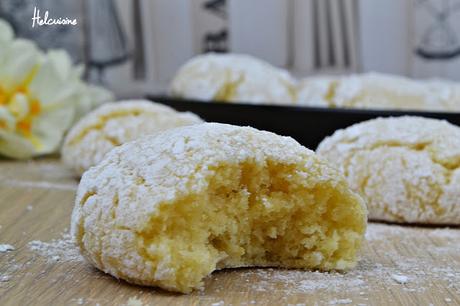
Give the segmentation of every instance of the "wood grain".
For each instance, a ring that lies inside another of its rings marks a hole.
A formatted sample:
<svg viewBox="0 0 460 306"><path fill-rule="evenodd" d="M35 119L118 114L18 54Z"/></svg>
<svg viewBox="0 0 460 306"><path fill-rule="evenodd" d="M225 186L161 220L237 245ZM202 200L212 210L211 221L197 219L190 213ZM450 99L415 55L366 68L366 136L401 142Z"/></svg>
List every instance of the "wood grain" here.
<svg viewBox="0 0 460 306"><path fill-rule="evenodd" d="M433 235L434 228L408 228L400 231L411 235L409 240L397 235L382 239L374 239L365 243L358 271L344 276L342 285L339 276L331 276L331 283L324 283L324 276L309 272L266 269L240 269L215 272L206 281L205 290L187 295L173 294L158 289L130 285L100 272L83 262L50 261L30 250L28 243L33 240L49 241L60 237L68 228L77 182L69 171L52 158L28 162L0 161L0 243L12 244L16 250L0 254L0 277L7 277L0 280L0 305L126 305L130 303L140 305L213 305L286 305L290 304L313 305L322 305L346 303L350 305L460 305L460 284L454 282L460 278L460 254L455 252L460 241L460 230L451 229L449 236ZM411 271L411 263L417 268L408 276L413 279L406 284L389 281L392 272ZM397 261L401 256L405 261L405 266ZM426 277L422 274L426 262Z"/></svg>

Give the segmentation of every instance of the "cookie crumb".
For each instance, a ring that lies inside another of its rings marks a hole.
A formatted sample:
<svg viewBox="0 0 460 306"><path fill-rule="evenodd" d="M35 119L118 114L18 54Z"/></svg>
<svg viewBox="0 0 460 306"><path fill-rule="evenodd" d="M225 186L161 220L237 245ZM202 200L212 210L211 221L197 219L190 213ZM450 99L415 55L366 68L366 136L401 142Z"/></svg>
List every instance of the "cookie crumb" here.
<svg viewBox="0 0 460 306"><path fill-rule="evenodd" d="M15 250L14 246L13 246L9 244L0 244L0 253L11 251L14 251Z"/></svg>
<svg viewBox="0 0 460 306"><path fill-rule="evenodd" d="M351 304L352 302L352 300L347 298L348 299L336 299L329 301L329 305L336 305L340 304L342 305L347 304Z"/></svg>
<svg viewBox="0 0 460 306"><path fill-rule="evenodd" d="M391 277L394 280L398 283L400 284L404 284L408 283L409 279L407 276L403 275L396 274L392 274Z"/></svg>
<svg viewBox="0 0 460 306"><path fill-rule="evenodd" d="M137 296L133 297L130 297L127 302L128 303L124 305L126 306L142 306L144 305L141 300L137 298Z"/></svg>
<svg viewBox="0 0 460 306"><path fill-rule="evenodd" d="M11 278L11 276L9 275L1 275L0 278L0 282L8 282Z"/></svg>

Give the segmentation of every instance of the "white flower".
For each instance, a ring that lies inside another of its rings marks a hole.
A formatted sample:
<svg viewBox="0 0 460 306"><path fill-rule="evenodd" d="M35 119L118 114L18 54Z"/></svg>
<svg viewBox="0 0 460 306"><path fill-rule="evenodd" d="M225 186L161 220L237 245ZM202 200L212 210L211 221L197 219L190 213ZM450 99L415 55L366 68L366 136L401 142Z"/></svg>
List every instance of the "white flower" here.
<svg viewBox="0 0 460 306"><path fill-rule="evenodd" d="M81 66L74 67L68 54L64 51L53 50L45 54L38 49L33 42L21 39L15 39L11 27L0 19L0 155L16 158L28 158L57 151L65 133L78 118L102 102L109 101L112 97L108 91L87 85L80 80L83 70Z"/></svg>
<svg viewBox="0 0 460 306"><path fill-rule="evenodd" d="M14 35L13 31L9 25L5 22L1 20L0 21L0 44L4 42L8 42L12 40Z"/></svg>

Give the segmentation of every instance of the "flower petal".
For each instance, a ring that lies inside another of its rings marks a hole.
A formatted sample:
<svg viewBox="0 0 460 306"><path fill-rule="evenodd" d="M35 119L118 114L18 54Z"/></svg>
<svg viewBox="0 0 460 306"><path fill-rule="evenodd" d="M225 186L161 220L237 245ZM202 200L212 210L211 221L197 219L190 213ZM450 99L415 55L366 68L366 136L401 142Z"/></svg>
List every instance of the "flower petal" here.
<svg viewBox="0 0 460 306"><path fill-rule="evenodd" d="M2 106L0 106L0 130L3 129L7 131L14 131L16 124L16 120L15 118L6 107Z"/></svg>
<svg viewBox="0 0 460 306"><path fill-rule="evenodd" d="M34 122L32 130L32 134L35 135L40 142L40 147L36 148L34 155L41 155L51 153L57 151L65 133L72 123L74 116L74 109L71 107L65 107L49 113L47 113L36 120Z"/></svg>
<svg viewBox="0 0 460 306"><path fill-rule="evenodd" d="M12 28L7 22L2 19L0 19L0 43L6 43L10 42L13 38L14 37L14 33Z"/></svg>
<svg viewBox="0 0 460 306"><path fill-rule="evenodd" d="M26 159L34 156L35 149L31 142L17 134L1 130L0 129L0 154L11 158L22 159Z"/></svg>
<svg viewBox="0 0 460 306"><path fill-rule="evenodd" d="M33 73L33 69L40 63L41 58L41 54L33 43L23 40L15 40L8 48L7 52L3 56L2 60L0 63L0 85L5 88L10 88L18 86L22 83Z"/></svg>

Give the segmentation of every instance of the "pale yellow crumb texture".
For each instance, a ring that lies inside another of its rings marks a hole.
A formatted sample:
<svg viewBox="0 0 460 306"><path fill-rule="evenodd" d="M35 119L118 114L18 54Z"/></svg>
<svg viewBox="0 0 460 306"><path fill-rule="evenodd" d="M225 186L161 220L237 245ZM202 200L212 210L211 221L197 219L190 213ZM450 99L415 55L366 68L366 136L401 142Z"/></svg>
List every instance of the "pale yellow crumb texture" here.
<svg viewBox="0 0 460 306"><path fill-rule="evenodd" d="M336 131L332 136L325 139L319 146L317 152L339 167L346 177L351 187L362 195L368 204L370 219L398 222L445 224L460 224L460 128L445 121L418 117L385 118L380 118L357 124L343 130Z"/></svg>
<svg viewBox="0 0 460 306"><path fill-rule="evenodd" d="M62 150L62 158L65 164L72 168L79 175L102 160L106 153L115 147L138 138L144 136L171 128L182 126L195 124L204 122L199 117L191 113L180 113L167 106L149 101L141 100L129 100L105 104L87 115L76 124L71 130L65 139Z"/></svg>
<svg viewBox="0 0 460 306"><path fill-rule="evenodd" d="M173 129L123 145L110 151L101 163L84 174L79 187L72 217L71 232L85 257L98 268L114 276L136 284L159 286L172 291L187 292L203 286L203 279L216 269L252 266L266 266L328 270L345 270L355 266L360 245L365 231L367 214L363 200L348 187L345 178L324 161L289 137L283 137L251 128L212 123L206 123L188 127Z"/></svg>

